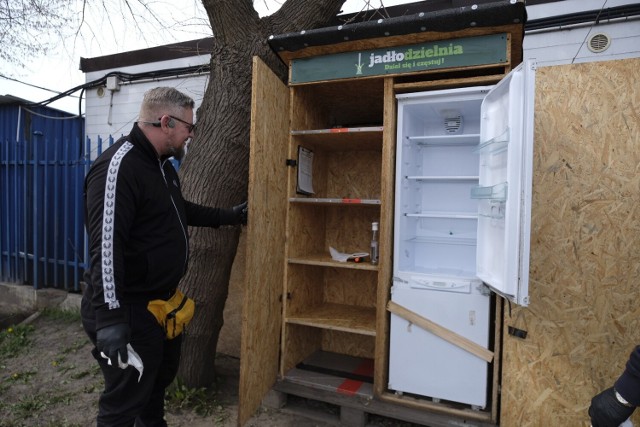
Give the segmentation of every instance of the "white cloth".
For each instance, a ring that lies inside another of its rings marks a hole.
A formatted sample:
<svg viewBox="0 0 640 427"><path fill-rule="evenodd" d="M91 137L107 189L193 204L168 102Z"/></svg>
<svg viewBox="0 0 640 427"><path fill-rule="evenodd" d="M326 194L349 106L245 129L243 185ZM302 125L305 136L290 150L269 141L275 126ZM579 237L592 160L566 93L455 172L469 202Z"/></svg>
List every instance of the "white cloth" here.
<svg viewBox="0 0 640 427"><path fill-rule="evenodd" d="M130 365L138 370L139 374L138 383L142 376L144 368L143 363L140 357L130 344L127 344L128 363L124 363L121 359L119 352L118 355L118 367L122 369L126 369ZM103 351L100 356L108 360L108 365L112 366L112 361L106 355Z"/></svg>

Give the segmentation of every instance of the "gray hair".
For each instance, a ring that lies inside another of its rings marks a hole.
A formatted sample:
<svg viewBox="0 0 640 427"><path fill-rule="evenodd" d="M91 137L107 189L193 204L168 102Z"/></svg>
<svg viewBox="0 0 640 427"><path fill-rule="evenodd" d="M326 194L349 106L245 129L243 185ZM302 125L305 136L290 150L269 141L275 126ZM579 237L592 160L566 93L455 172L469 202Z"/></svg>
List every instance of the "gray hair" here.
<svg viewBox="0 0 640 427"><path fill-rule="evenodd" d="M145 92L140 110L139 117L145 120L156 120L158 115L167 114L178 114L183 110L188 108L193 109L195 105L194 100L190 97L172 87L156 87Z"/></svg>

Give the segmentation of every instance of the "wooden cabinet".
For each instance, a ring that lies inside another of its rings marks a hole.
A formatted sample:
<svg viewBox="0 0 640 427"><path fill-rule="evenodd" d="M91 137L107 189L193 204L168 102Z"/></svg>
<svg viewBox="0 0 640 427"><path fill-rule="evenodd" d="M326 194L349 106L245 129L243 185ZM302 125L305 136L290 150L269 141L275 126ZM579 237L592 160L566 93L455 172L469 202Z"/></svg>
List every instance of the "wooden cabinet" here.
<svg viewBox="0 0 640 427"><path fill-rule="evenodd" d="M254 266L247 271L247 286L243 320L243 357L241 361L241 418L248 415L242 411L256 405L276 380L317 352L371 360L377 376L383 377L384 368L372 362L381 348L377 341L386 334L387 322L386 303L391 270L392 184L395 120L393 98L384 96L391 88L391 79L384 78L306 85L286 88L259 59L255 59L254 85L267 85L270 89L254 87L251 189L249 203L252 220L248 227L248 263ZM361 262L340 262L332 259L329 247L344 253L369 252L373 222L379 222L379 264L373 265L367 257ZM298 151L300 146L313 152L312 173L313 194L298 193ZM272 335L279 322L281 339L269 342L263 333L249 333L269 323ZM288 106L289 119L275 120L282 112L273 111L274 93ZM280 188L274 189L264 180L274 180ZM283 215L287 220L283 223L275 215ZM266 259L274 254L273 262Z"/></svg>
<svg viewBox="0 0 640 427"><path fill-rule="evenodd" d="M367 384L366 405L382 405L376 413L385 413L398 404L413 408L418 421L431 420L435 426L451 414L462 420L480 420L476 425L492 424L497 412L497 398L490 410L479 413L406 396L396 396L388 390L389 314L387 310L392 279L392 243L397 102L396 93L452 87L492 84L508 73L512 62L469 67L451 72L423 72L406 76L388 75L284 85L260 59L254 59L249 194L249 216L241 350L239 425L244 424L258 407L265 394L277 383L302 382L301 373L310 368L318 379L329 373L347 382L354 378ZM330 247L344 253L369 252L373 222L379 222L379 262L340 262L331 258ZM298 191L299 151L301 147L313 153L311 172L313 194L302 194ZM324 384L314 389L316 393L330 393L332 385ZM343 375L341 364L357 367L350 375ZM429 418L424 415L424 408L437 414ZM518 25L509 28L509 32L522 30ZM510 35L505 35L510 47Z"/></svg>

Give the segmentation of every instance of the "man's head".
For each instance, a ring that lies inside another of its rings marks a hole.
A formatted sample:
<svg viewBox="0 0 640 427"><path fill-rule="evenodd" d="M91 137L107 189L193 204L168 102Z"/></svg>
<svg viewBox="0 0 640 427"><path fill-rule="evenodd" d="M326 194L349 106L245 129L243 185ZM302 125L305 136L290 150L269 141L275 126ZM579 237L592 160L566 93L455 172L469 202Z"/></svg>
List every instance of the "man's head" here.
<svg viewBox="0 0 640 427"><path fill-rule="evenodd" d="M145 93L140 110L138 124L153 146L160 157L167 156L172 156L179 160L183 157L185 145L193 136L195 129L193 122L193 109L195 105L193 99L174 88L168 87L158 87L149 90Z"/></svg>

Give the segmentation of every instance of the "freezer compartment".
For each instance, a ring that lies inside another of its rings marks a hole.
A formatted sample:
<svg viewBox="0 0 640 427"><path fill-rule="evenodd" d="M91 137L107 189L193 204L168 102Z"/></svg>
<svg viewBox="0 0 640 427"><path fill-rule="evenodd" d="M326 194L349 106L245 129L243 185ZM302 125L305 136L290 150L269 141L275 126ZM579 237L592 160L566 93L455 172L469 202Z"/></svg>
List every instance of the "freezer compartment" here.
<svg viewBox="0 0 640 427"><path fill-rule="evenodd" d="M485 95L491 87L476 87L469 88L432 91L398 95L398 99L403 105L403 123L400 131L406 136L421 136L445 141L440 137L451 137L451 142L463 135L472 135L477 137L480 132L480 106Z"/></svg>
<svg viewBox="0 0 640 427"><path fill-rule="evenodd" d="M441 214L430 212L420 214L406 215L399 221L399 225L396 229L395 265L394 274L398 275L404 272L412 272L430 274L437 274L458 277L475 277L477 218L474 214L451 217L455 213Z"/></svg>
<svg viewBox="0 0 640 427"><path fill-rule="evenodd" d="M482 409L487 405L489 364L484 360L447 340L419 327L392 313L390 333L389 374L389 390L466 404ZM392 287L392 301L445 328L470 340L483 347L488 349L490 329L489 317L490 313L490 295L485 286L475 279L464 285L449 289L434 290L415 283L412 288L410 283ZM424 281L437 283L446 282L447 278L425 277Z"/></svg>

